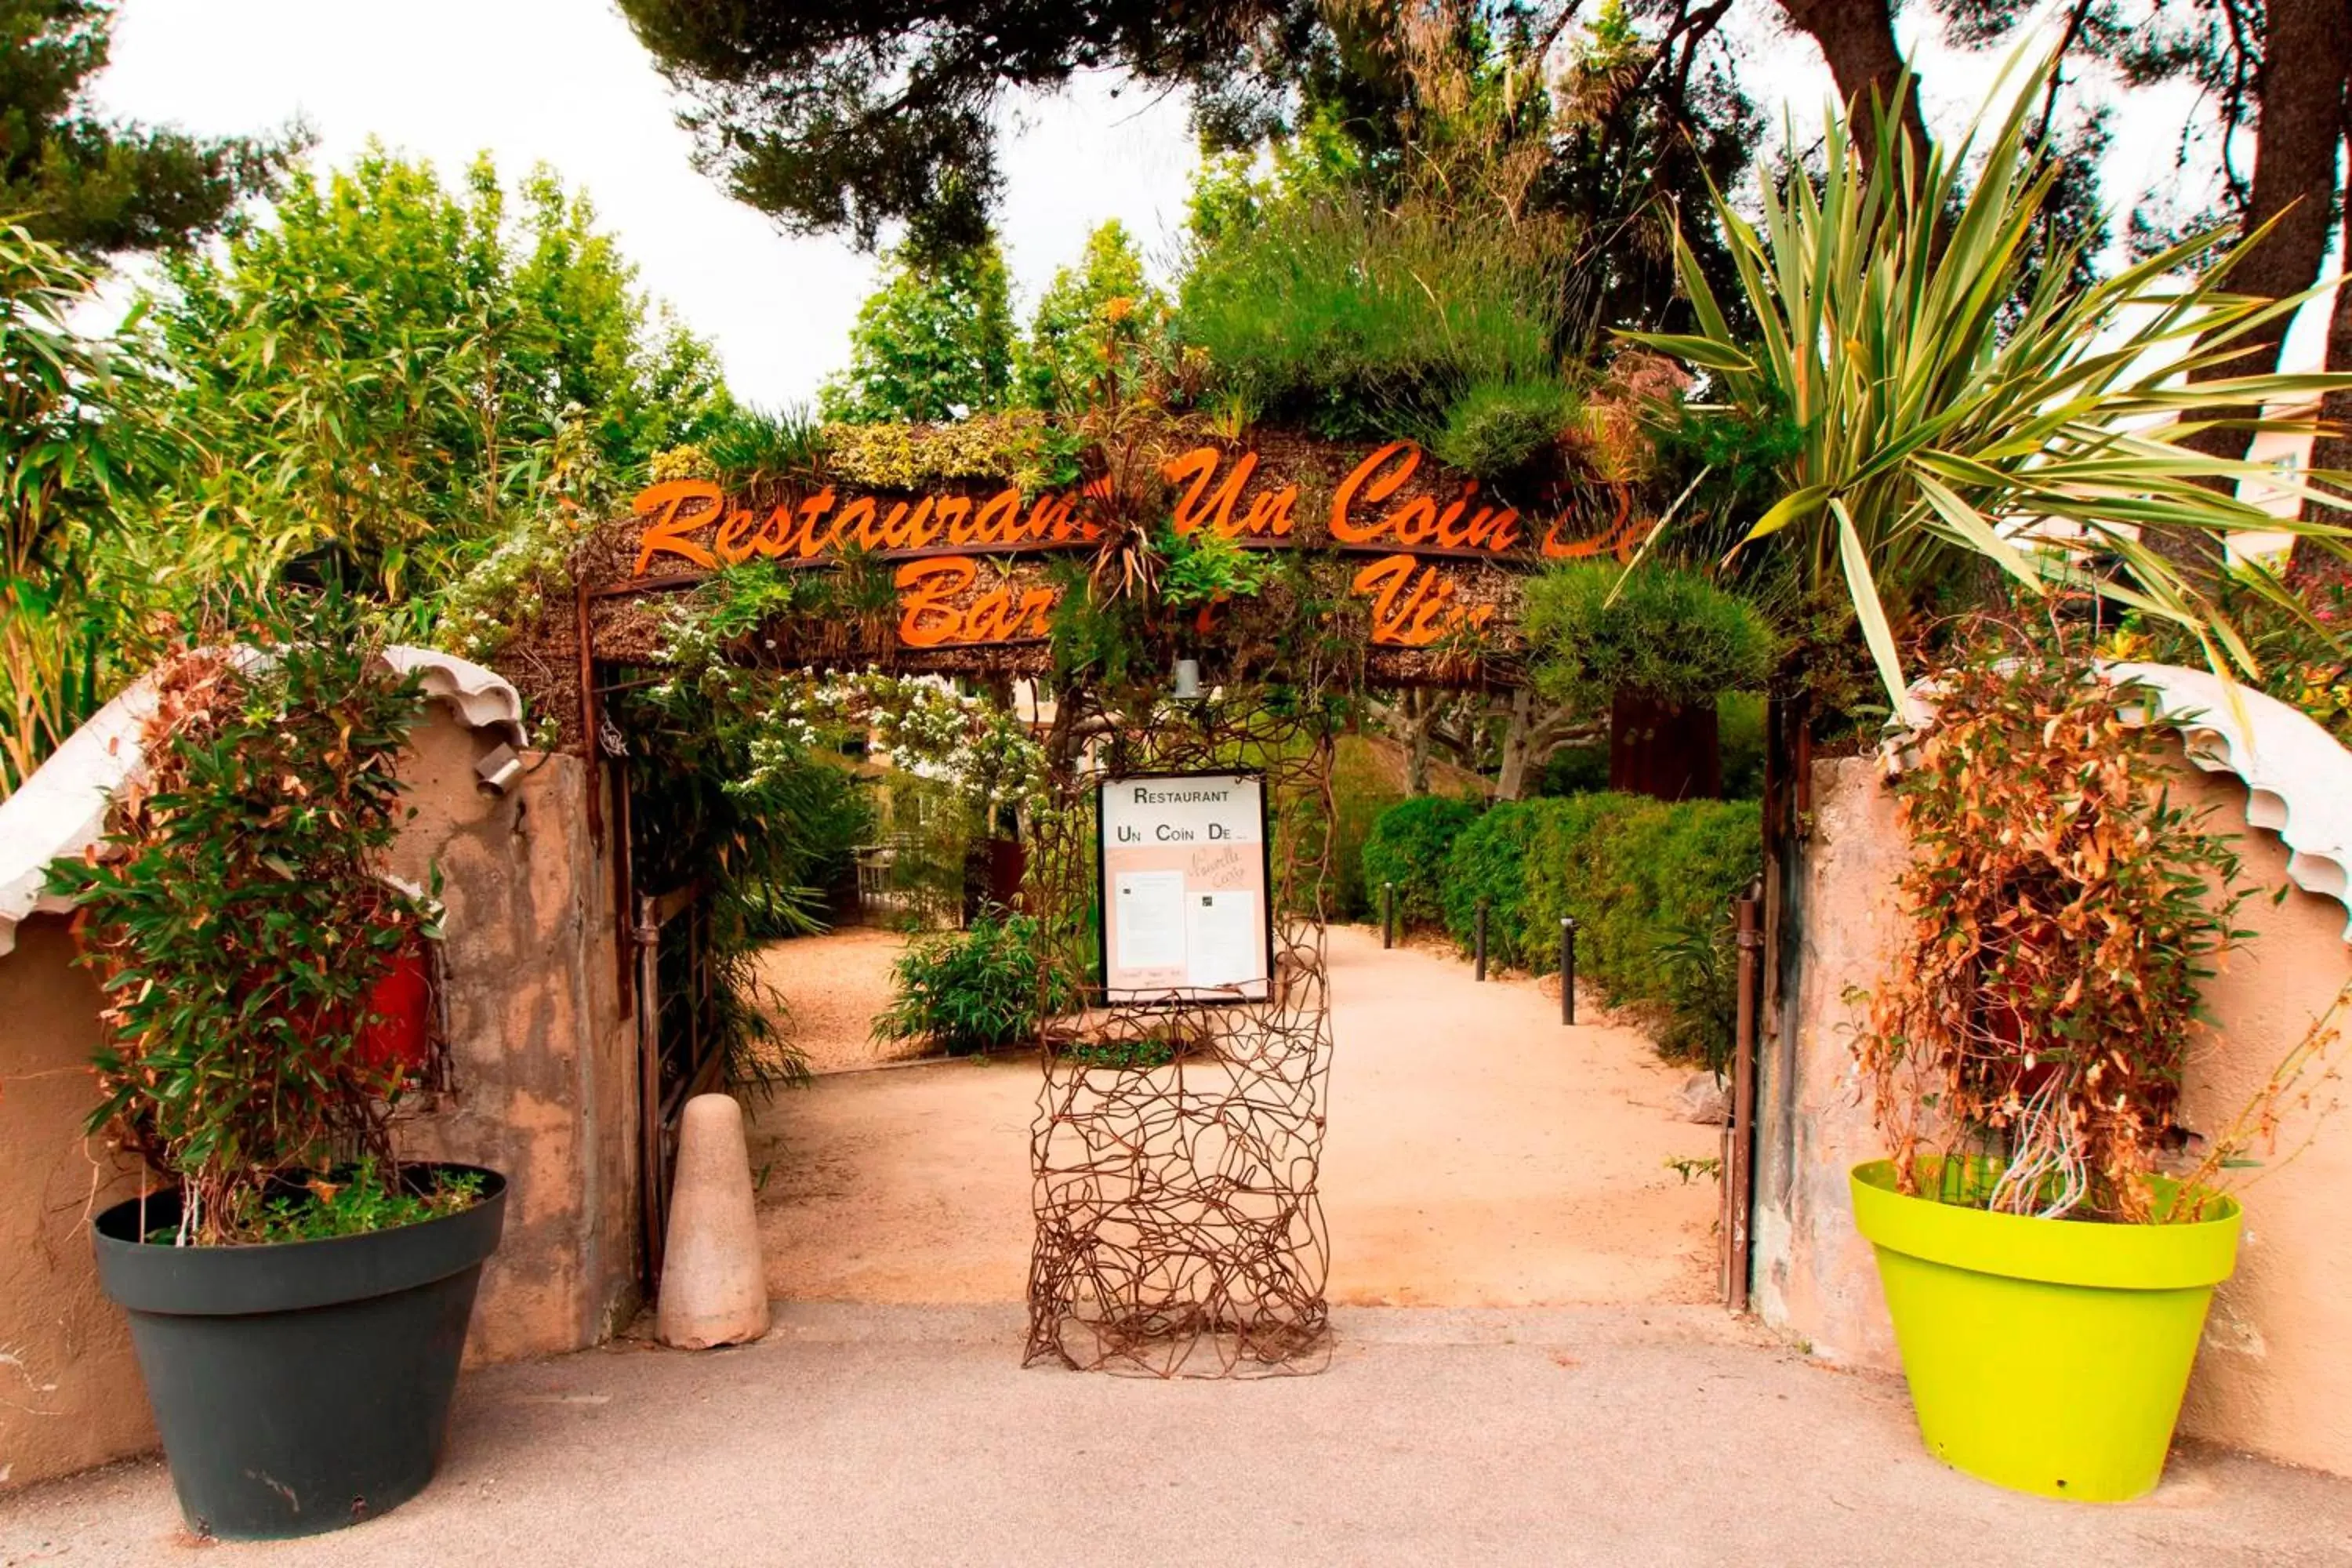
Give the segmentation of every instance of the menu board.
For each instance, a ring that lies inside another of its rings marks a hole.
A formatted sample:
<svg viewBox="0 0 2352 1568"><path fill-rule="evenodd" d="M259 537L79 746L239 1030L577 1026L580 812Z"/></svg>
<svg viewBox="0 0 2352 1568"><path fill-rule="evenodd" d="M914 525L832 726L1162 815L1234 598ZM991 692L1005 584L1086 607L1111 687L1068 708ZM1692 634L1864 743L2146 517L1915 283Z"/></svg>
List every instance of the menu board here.
<svg viewBox="0 0 2352 1568"><path fill-rule="evenodd" d="M1263 779L1254 773L1118 776L1099 785L1100 899L1106 1000L1111 1003L1261 1001L1269 996L1272 957Z"/></svg>

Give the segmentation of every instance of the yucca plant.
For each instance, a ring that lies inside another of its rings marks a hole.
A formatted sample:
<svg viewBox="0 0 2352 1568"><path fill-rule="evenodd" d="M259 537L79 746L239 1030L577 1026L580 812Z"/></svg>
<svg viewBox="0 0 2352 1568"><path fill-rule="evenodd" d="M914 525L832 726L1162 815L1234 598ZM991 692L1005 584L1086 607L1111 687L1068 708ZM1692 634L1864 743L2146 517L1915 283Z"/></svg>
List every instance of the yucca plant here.
<svg viewBox="0 0 2352 1568"><path fill-rule="evenodd" d="M1917 146L1889 105L1866 158L1832 112L1818 174L1803 172L1792 146L1785 176L1763 169L1761 224L1748 223L1719 192L1715 204L1758 335L1737 338L1688 242L1677 238L1677 264L1699 328L1694 334L1624 334L1707 373L1717 399L1791 419L1802 438L1780 468L1780 496L1747 531L1741 546L1800 551L1802 578L1832 591L1841 576L1874 664L1898 715L1908 711L1900 644L1917 600L1975 560L1989 561L2035 592L2092 589L2191 632L2216 669L2256 670L2254 657L2201 584L2143 537L2165 530L2215 542L2234 532L2289 531L2343 553L2345 531L2333 521L2282 520L2233 495L2236 481L2254 476L2329 508L2346 503L2284 479L2266 465L2206 454L2186 442L2221 421L2241 429L2309 430L2270 412L2352 383L2347 374L2228 374L2256 331L2292 312L2307 295L2273 301L2229 292L2229 274L2261 233L2233 243L2227 229L2209 229L2090 286L2076 287L2073 253L2037 251L2034 241L2060 169L2032 128L2052 61L2031 69L1999 121L1980 118L1955 146Z"/></svg>

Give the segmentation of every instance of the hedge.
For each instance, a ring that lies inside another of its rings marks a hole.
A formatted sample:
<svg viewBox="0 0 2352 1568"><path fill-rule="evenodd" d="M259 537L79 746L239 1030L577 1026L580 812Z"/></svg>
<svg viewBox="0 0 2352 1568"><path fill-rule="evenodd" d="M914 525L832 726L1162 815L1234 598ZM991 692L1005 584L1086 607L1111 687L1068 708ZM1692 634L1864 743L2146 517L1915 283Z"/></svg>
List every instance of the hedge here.
<svg viewBox="0 0 2352 1568"><path fill-rule="evenodd" d="M1579 974L1612 1004L1647 1013L1662 1050L1670 1056L1716 1061L1727 1047L1732 1001L1731 901L1760 872L1760 811L1754 802L1696 801L1669 805L1642 795L1600 793L1496 805L1458 833L1433 882L1448 932L1465 952L1473 946L1477 902L1487 900L1489 953L1537 974L1556 969L1560 918L1577 920Z"/></svg>
<svg viewBox="0 0 2352 1568"><path fill-rule="evenodd" d="M1443 889L1449 854L1461 833L1481 819L1479 806L1467 801L1439 795L1419 795L1403 800L1379 815L1365 840L1360 861L1363 886L1376 918L1382 883L1392 882L1396 885L1399 924L1433 923L1444 917Z"/></svg>

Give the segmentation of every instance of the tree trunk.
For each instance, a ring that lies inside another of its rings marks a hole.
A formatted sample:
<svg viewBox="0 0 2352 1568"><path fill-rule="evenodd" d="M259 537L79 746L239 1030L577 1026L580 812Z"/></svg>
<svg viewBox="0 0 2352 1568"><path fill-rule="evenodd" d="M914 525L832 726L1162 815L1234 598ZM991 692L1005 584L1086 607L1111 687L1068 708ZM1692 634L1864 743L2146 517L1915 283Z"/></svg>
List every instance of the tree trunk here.
<svg viewBox="0 0 2352 1568"><path fill-rule="evenodd" d="M1830 67L1841 99L1846 102L1855 146L1867 157L1875 147L1874 103L1891 103L1905 67L1894 33L1893 5L1886 0L1780 0L1790 20L1816 42ZM1916 76L1902 107L1902 124L1916 147L1924 150L1927 141Z"/></svg>
<svg viewBox="0 0 2352 1568"><path fill-rule="evenodd" d="M2269 0L2263 44L2263 58L2255 84L2257 145L2245 224L2248 233L2276 218L2276 225L2229 274L2231 291L2277 299L2308 289L2317 280L2329 241L2347 71L2352 68L2352 34L2342 0ZM2239 354L2200 379L2256 374L2276 370L2287 321L2283 318L2238 341ZM2241 430L2215 429L2190 438L2189 444L2214 456L2243 457L2251 437ZM2257 411L2241 408L2188 416L2245 416Z"/></svg>
<svg viewBox="0 0 2352 1568"><path fill-rule="evenodd" d="M1811 695L1801 686L1767 700L1761 831L1764 871L1763 993L1757 1047L1756 1145L1752 1154L1751 1214L1784 1205L1792 1177L1790 1163L1796 1103L1791 1064L1803 941L1802 854L1811 817Z"/></svg>
<svg viewBox="0 0 2352 1568"><path fill-rule="evenodd" d="M1513 801L1524 798L1531 751L1534 693L1530 688L1522 685L1514 690L1507 724L1503 737L1496 795L1497 800Z"/></svg>
<svg viewBox="0 0 2352 1568"><path fill-rule="evenodd" d="M2312 471L2340 473L2352 469L2352 392L2329 393L2321 405L2322 432L2315 439L2308 466ZM2333 298L2325 367L2332 371L2352 370L2352 273ZM2293 545L2288 574L2290 581L2300 587L2319 580L2340 579L2347 575L2346 562L2302 539ZM2347 204L2344 233L2339 242L2346 256L2352 256L2352 204ZM2352 515L2324 508L2319 520L2342 523L2352 521ZM2327 484L2322 488L2340 492L2344 487Z"/></svg>
<svg viewBox="0 0 2352 1568"><path fill-rule="evenodd" d="M1425 689L1414 689L1405 693L1402 708L1406 722L1406 785L1409 795L1422 795L1429 794L1428 779L1433 729L1440 706L1436 694Z"/></svg>
<svg viewBox="0 0 2352 1568"><path fill-rule="evenodd" d="M1722 787L1717 709L1712 702L1678 707L1629 692L1619 692L1613 700L1611 717L1609 784L1612 790L1645 795L1665 801L1720 797Z"/></svg>

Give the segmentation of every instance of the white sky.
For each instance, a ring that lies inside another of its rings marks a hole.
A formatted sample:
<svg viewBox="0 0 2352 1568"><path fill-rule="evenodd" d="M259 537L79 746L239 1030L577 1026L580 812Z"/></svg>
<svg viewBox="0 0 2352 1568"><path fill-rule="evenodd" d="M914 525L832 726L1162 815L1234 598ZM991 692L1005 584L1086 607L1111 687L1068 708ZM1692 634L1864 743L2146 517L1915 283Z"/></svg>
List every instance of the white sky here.
<svg viewBox="0 0 2352 1568"><path fill-rule="evenodd" d="M119 16L110 66L96 85L102 110L209 134L250 132L303 117L320 136L313 159L331 168L349 163L373 134L393 148L430 158L448 180L487 149L510 184L540 161L590 193L604 223L641 270L641 283L719 348L737 395L765 405L806 398L846 357L848 326L875 278L875 261L840 240L789 238L690 167L691 138L674 124L672 96L618 12L601 0L127 0ZM1150 251L1180 226L1194 154L1181 104L1092 79L1026 110L1004 156L1011 186L1003 218L1009 264L1030 300L1104 218L1120 217Z"/></svg>
<svg viewBox="0 0 2352 1568"><path fill-rule="evenodd" d="M431 160L449 178L486 149L510 183L541 161L588 193L650 290L718 348L736 394L762 405L805 399L846 357L848 326L875 278L875 261L839 239L784 237L765 216L730 201L689 165L691 139L674 123L672 97L618 12L603 0L125 0L115 32L112 64L96 85L102 110L211 134L252 132L303 117L320 136L314 158L328 167L348 163L370 137ZM1017 291L1029 302L1102 219L1120 217L1157 261L1172 250L1196 157L1181 102L1094 77L1058 96L1023 104L1004 154L1010 190L1001 222ZM1788 36L1759 0L1749 0L1735 14L1747 89L1776 121L1786 103L1802 128L1816 123L1832 89L1810 42ZM2155 94L2124 107L2109 189L2126 196L2166 175L2187 98ZM1934 50L1920 58L1931 120L1957 130L2001 63Z"/></svg>

